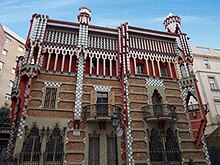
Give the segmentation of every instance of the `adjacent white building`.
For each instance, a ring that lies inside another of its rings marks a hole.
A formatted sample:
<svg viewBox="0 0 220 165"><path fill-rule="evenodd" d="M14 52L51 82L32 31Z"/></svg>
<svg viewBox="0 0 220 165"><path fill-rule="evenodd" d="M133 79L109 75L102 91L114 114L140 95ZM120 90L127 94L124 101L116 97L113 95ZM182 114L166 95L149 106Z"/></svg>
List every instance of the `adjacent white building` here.
<svg viewBox="0 0 220 165"><path fill-rule="evenodd" d="M207 114L207 118L208 122L206 127L205 134L208 135L210 134L219 127L220 119L220 49L208 48L196 46L192 46L192 50L194 57L194 70L196 77L197 78L201 96L202 99L204 104L208 102L209 108L209 113Z"/></svg>

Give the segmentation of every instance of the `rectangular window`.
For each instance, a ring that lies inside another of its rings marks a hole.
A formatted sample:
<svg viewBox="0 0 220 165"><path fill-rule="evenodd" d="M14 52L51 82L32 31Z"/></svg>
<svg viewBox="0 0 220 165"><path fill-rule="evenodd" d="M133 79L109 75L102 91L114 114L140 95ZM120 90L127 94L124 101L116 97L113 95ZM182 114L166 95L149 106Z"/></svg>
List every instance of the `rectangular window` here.
<svg viewBox="0 0 220 165"><path fill-rule="evenodd" d="M91 165L99 165L99 136L93 137L94 136L90 137L89 138L89 160L88 164Z"/></svg>
<svg viewBox="0 0 220 165"><path fill-rule="evenodd" d="M50 87L46 88L46 92L45 97L44 107L53 108L55 108L56 102L56 100L57 88L48 88Z"/></svg>
<svg viewBox="0 0 220 165"><path fill-rule="evenodd" d="M106 92L97 92L97 103L96 108L97 112L97 116L107 116L108 114L108 93Z"/></svg>
<svg viewBox="0 0 220 165"><path fill-rule="evenodd" d="M6 40L6 44L10 45L11 43L11 39L7 38Z"/></svg>
<svg viewBox="0 0 220 165"><path fill-rule="evenodd" d="M2 70L4 65L4 62L0 61L0 70Z"/></svg>
<svg viewBox="0 0 220 165"><path fill-rule="evenodd" d="M111 136L109 137L108 135L107 140L107 164L110 165L115 164L115 137Z"/></svg>
<svg viewBox="0 0 220 165"><path fill-rule="evenodd" d="M15 74L15 68L12 68L12 74Z"/></svg>
<svg viewBox="0 0 220 165"><path fill-rule="evenodd" d="M14 83L12 80L9 80L8 86L11 88L13 87Z"/></svg>
<svg viewBox="0 0 220 165"><path fill-rule="evenodd" d="M24 52L24 48L20 46L18 47L18 51L19 51L23 53Z"/></svg>
<svg viewBox="0 0 220 165"><path fill-rule="evenodd" d="M217 86L215 80L215 78L213 77L208 77L209 83L212 90L217 90Z"/></svg>
<svg viewBox="0 0 220 165"><path fill-rule="evenodd" d="M137 74L144 74L144 64L138 63L136 65L136 70Z"/></svg>
<svg viewBox="0 0 220 165"><path fill-rule="evenodd" d="M167 77L168 76L167 71L167 66L163 65L160 65L161 76L163 77Z"/></svg>
<svg viewBox="0 0 220 165"><path fill-rule="evenodd" d="M97 61L94 57L92 60L92 74L96 74L97 65Z"/></svg>
<svg viewBox="0 0 220 165"><path fill-rule="evenodd" d="M211 69L210 65L208 60L204 59L203 61L205 68L210 69Z"/></svg>
<svg viewBox="0 0 220 165"><path fill-rule="evenodd" d="M220 115L220 101L215 101L215 105L216 109L218 115Z"/></svg>
<svg viewBox="0 0 220 165"><path fill-rule="evenodd" d="M5 99L5 100L10 101L11 99L11 98L10 94L7 94L6 92Z"/></svg>
<svg viewBox="0 0 220 165"><path fill-rule="evenodd" d="M2 55L6 56L8 52L7 50L3 49L2 51Z"/></svg>

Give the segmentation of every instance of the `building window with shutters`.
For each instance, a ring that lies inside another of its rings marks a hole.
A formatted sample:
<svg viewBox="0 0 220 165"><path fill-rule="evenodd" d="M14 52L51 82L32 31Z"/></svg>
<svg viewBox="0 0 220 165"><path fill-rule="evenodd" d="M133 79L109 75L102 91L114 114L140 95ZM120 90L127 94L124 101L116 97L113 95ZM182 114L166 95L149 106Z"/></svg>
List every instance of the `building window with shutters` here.
<svg viewBox="0 0 220 165"><path fill-rule="evenodd" d="M56 104L56 98L57 92L57 88L47 87L46 90L45 98L44 105L45 108L55 108Z"/></svg>

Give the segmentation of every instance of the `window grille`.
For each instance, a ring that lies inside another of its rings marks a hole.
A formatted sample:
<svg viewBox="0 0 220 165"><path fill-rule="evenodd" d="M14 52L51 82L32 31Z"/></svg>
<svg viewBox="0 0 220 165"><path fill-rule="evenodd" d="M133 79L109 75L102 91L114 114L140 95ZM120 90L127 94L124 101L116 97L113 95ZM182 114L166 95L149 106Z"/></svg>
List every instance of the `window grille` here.
<svg viewBox="0 0 220 165"><path fill-rule="evenodd" d="M45 162L56 163L56 165L60 165L62 164L63 154L63 142L61 134L61 130L59 128L55 128L52 132L52 134L49 139L49 140L46 145L45 160Z"/></svg>
<svg viewBox="0 0 220 165"><path fill-rule="evenodd" d="M169 127L169 129L167 129L166 138L166 152L167 160L170 161L181 161L180 151L179 148L177 139L175 135L174 134L173 129L172 131Z"/></svg>
<svg viewBox="0 0 220 165"><path fill-rule="evenodd" d="M150 143L149 145L150 149L150 153L151 161L163 161L165 160L163 156L163 143L160 141L162 140L158 133L158 129L157 131L154 127L151 131L150 139Z"/></svg>
<svg viewBox="0 0 220 165"><path fill-rule="evenodd" d="M45 97L44 107L55 108L56 102L56 100L57 88L46 88L46 92Z"/></svg>
<svg viewBox="0 0 220 165"><path fill-rule="evenodd" d="M154 128L151 130L150 137L149 147L150 149L150 156L152 164L167 164L164 162L170 162L172 165L171 161L172 162L175 164L181 164L181 157L178 143L177 138L174 133L172 129L168 128L167 131L163 130L158 130Z"/></svg>
<svg viewBox="0 0 220 165"><path fill-rule="evenodd" d="M41 147L41 143L39 134L39 130L35 125L31 130L29 136L27 137L25 143L24 141L23 148L21 154L21 162L27 162L31 163L38 162L40 161L40 157L41 153L40 154Z"/></svg>

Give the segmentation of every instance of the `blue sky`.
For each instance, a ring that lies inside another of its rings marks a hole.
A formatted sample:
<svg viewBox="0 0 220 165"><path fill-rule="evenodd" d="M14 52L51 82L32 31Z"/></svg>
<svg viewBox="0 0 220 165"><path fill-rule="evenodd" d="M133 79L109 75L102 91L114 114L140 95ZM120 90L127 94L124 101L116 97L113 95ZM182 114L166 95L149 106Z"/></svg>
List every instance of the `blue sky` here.
<svg viewBox="0 0 220 165"><path fill-rule="evenodd" d="M114 28L118 26L122 23L127 22L132 26L136 26L156 30L165 31L163 25L163 20L170 12L181 17L182 21L181 31L188 34L190 38L190 44L200 46L216 48L220 48L220 0L0 0L0 23L2 23L25 39L27 35L29 27L29 22L33 13L38 13L48 15L52 19L63 20L73 22L77 22L78 9L84 5L92 10L92 19L91 24Z"/></svg>

